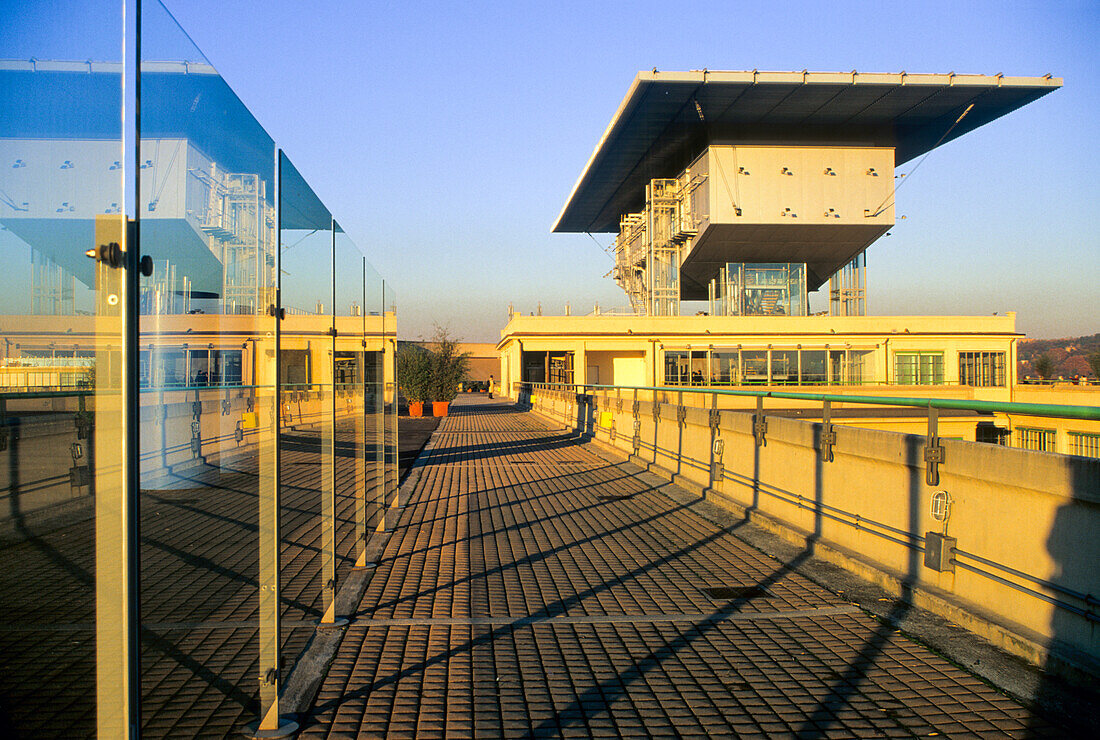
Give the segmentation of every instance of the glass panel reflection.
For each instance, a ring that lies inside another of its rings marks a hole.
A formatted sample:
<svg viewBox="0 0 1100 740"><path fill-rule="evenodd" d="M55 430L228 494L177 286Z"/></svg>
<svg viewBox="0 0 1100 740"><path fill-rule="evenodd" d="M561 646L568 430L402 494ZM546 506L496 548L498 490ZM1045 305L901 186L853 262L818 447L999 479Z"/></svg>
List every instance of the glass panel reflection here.
<svg viewBox="0 0 1100 740"><path fill-rule="evenodd" d="M196 708L189 717L199 733L228 734L256 719L260 686L259 535L261 497L273 496L275 319L269 314L275 287L275 144L161 5L146 2L142 16L142 73L139 216L142 252L153 259L153 274L141 279L140 294L142 585L142 732L151 736L170 734L184 704Z"/></svg>
<svg viewBox="0 0 1100 740"><path fill-rule="evenodd" d="M125 674L126 666L123 466L122 313L126 303L121 270L93 258L100 244L126 246L123 212L121 34L121 5L74 3L62 20L45 4L17 2L5 6L7 24L0 38L0 274L0 554L6 566L0 572L0 724L9 736L64 737L126 732Z"/></svg>
<svg viewBox="0 0 1100 740"><path fill-rule="evenodd" d="M281 654L283 670L290 673L313 631L313 625L327 615L334 591L332 514L334 506L335 461L333 372L334 336L333 222L331 215L286 156L280 153L280 249L281 297L285 315L280 324L280 502L282 590L281 617L283 621Z"/></svg>

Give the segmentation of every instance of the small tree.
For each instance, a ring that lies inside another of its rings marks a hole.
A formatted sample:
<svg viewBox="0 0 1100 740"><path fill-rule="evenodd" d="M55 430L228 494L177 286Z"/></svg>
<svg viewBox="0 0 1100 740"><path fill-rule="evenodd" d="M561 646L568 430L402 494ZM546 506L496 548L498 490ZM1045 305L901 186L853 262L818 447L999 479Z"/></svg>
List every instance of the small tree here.
<svg viewBox="0 0 1100 740"><path fill-rule="evenodd" d="M458 341L451 337L447 328L436 325L431 353L432 370L429 394L434 401L450 402L457 395L459 384L466 379L469 369L470 352L460 352Z"/></svg>
<svg viewBox="0 0 1100 740"><path fill-rule="evenodd" d="M408 402L422 402L428 398L433 377L434 365L432 355L421 347L410 344L404 344L398 349L396 357L397 365L397 379L401 392Z"/></svg>
<svg viewBox="0 0 1100 740"><path fill-rule="evenodd" d="M1054 362L1047 354L1043 354L1034 360L1033 364L1033 368L1043 380L1048 380L1055 370Z"/></svg>
<svg viewBox="0 0 1100 740"><path fill-rule="evenodd" d="M1100 352L1095 352L1088 355L1087 360L1092 370L1093 374L1096 378L1100 379Z"/></svg>

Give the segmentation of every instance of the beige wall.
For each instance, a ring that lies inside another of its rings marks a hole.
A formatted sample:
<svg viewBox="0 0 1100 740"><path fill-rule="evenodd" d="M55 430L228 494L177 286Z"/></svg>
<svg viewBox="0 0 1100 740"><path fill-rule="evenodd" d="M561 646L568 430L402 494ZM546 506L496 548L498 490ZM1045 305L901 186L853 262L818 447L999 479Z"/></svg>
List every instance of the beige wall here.
<svg viewBox="0 0 1100 740"><path fill-rule="evenodd" d="M869 226L893 225L894 209L889 196L894 184L894 150L890 148L858 147L758 146L712 146L708 151L710 222L715 223L821 224ZM866 217L864 211L877 212L881 207L883 212L874 218ZM734 201L742 209L739 216L733 212ZM795 216L786 215L788 207ZM826 169L836 174L825 175Z"/></svg>
<svg viewBox="0 0 1100 740"><path fill-rule="evenodd" d="M576 383L592 382L583 377L588 365L599 367L601 385L664 385L664 351L732 347L751 349L845 349L869 351L864 379L867 384L855 386L779 386L775 388L813 393L951 398L1008 401L1012 398L1015 369L1015 314L1000 316L954 317L919 316L907 317L756 317L514 316L504 330L498 347L502 377L508 381L504 394L521 378L520 352L525 351L566 351L575 353ZM994 351L1006 353L1006 386L979 388L958 385L958 356L960 351ZM942 351L945 385L897 386L894 365L897 353L911 351ZM905 432L923 432L923 419L862 420L863 425ZM973 441L978 417L953 421L949 435ZM755 403L750 399L722 399L725 407L748 407ZM814 406L807 403L783 402L784 409Z"/></svg>

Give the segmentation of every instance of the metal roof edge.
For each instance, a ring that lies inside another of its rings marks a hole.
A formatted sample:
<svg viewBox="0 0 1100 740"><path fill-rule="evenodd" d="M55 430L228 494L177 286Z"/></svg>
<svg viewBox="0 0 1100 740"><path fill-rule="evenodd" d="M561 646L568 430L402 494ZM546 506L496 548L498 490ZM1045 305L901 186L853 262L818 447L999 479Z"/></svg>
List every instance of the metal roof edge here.
<svg viewBox="0 0 1100 740"><path fill-rule="evenodd" d="M551 229L551 233L556 233L567 210L578 190L588 174L595 160L631 102L646 76L653 74L646 72L638 72L631 85L589 158L579 177L576 181L557 218Z"/></svg>

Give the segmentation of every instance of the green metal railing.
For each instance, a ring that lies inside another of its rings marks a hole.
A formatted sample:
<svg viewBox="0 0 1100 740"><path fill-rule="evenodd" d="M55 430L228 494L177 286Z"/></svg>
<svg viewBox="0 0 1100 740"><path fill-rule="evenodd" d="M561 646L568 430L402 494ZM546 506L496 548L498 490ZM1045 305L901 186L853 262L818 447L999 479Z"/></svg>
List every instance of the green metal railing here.
<svg viewBox="0 0 1100 740"><path fill-rule="evenodd" d="M1100 406L1088 406L987 401L974 400L827 394L774 391L737 390L695 387L661 386L621 386L589 384L538 383L520 383L536 388L584 392L590 389L616 391L636 391L701 394L706 395L764 398L837 403L844 403L946 410L959 410L986 413L997 413L1070 419L1100 421Z"/></svg>

